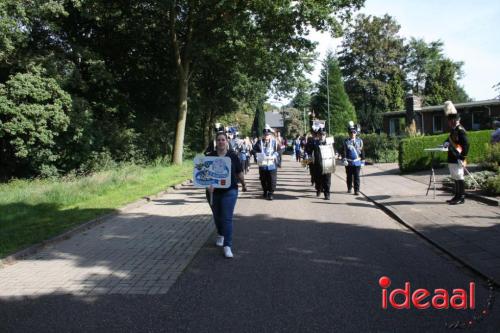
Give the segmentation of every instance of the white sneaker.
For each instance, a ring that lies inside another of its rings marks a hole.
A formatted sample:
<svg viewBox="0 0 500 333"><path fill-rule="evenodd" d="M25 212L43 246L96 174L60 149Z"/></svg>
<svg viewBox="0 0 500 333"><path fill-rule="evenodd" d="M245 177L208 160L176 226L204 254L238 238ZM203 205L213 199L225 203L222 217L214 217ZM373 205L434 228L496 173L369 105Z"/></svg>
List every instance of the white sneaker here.
<svg viewBox="0 0 500 333"><path fill-rule="evenodd" d="M224 242L224 236L217 235L219 236L216 237L216 241L215 245L219 247L222 247Z"/></svg>
<svg viewBox="0 0 500 333"><path fill-rule="evenodd" d="M233 254L231 250L231 247L227 246L224 246L223 250L224 252L224 256L227 258L233 258Z"/></svg>

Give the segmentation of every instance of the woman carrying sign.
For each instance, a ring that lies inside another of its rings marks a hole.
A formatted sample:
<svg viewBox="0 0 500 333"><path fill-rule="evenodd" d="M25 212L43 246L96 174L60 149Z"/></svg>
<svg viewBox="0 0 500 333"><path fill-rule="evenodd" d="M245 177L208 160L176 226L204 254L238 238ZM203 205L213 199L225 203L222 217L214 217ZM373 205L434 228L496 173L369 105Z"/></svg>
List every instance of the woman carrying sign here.
<svg viewBox="0 0 500 333"><path fill-rule="evenodd" d="M243 171L238 157L235 152L229 149L229 145L228 138L225 133L218 133L216 137L216 150L207 156L212 156L227 157L231 159L231 184L229 188L215 188L211 185L207 188L213 195L213 199L211 205L213 216L217 230L216 245L223 248L225 258L233 258L233 254L231 249L232 245L233 214L238 195L238 179L241 183L243 192L247 191Z"/></svg>

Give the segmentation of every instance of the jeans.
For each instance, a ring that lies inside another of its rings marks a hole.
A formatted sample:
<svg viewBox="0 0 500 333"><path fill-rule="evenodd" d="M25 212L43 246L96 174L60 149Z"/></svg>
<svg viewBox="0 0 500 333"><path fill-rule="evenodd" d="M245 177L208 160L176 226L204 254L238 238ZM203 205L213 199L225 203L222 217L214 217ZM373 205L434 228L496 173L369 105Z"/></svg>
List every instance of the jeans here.
<svg viewBox="0 0 500 333"><path fill-rule="evenodd" d="M223 246L232 246L232 236L233 222L232 224L234 210L238 195L238 189L231 189L227 190L214 191L213 196L213 204L211 208L212 210L214 219L218 234L224 236L224 242Z"/></svg>

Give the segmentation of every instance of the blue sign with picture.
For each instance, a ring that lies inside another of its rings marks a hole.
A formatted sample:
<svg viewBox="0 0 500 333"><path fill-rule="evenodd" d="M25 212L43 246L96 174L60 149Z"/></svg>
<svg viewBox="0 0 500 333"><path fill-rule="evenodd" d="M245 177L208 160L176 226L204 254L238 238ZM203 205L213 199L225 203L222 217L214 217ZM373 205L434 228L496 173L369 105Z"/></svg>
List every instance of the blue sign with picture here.
<svg viewBox="0 0 500 333"><path fill-rule="evenodd" d="M205 156L200 155L195 157L194 161L193 180L194 186L199 187L203 187L205 188L211 185L216 188L229 188L231 185L231 160L229 157Z"/></svg>

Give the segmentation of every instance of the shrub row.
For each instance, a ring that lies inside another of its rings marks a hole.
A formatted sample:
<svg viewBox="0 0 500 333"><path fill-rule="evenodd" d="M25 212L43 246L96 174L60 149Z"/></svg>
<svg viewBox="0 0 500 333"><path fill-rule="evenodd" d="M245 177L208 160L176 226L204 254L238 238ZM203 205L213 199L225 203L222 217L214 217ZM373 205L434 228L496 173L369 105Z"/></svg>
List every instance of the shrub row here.
<svg viewBox="0 0 500 333"><path fill-rule="evenodd" d="M426 148L433 148L443 144L449 134L442 134L442 135L411 137L402 139L399 144L399 167L402 172L408 172L429 169L431 164L431 154L423 150ZM468 163L477 163L481 162L485 159L487 152L487 146L490 141L492 130L485 130L483 131L474 131L468 132L468 138L470 146L467 158ZM436 152L434 155L434 160L436 164L447 163L447 152Z"/></svg>
<svg viewBox="0 0 500 333"><path fill-rule="evenodd" d="M374 134L363 134L359 136L363 141L365 153L365 158L371 162L382 163L397 162L398 156L398 139L394 137L389 137L383 134L382 135ZM335 143L335 148L338 153L343 154L343 143L347 136L347 135L334 135Z"/></svg>

